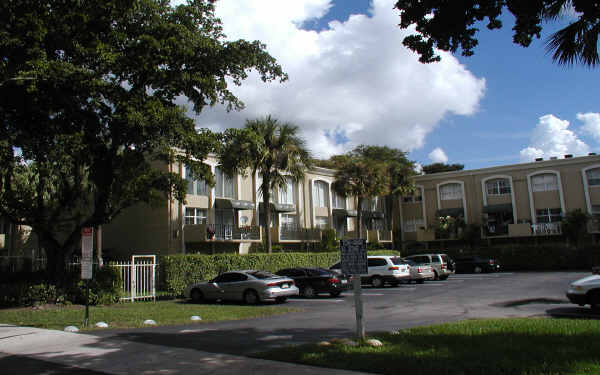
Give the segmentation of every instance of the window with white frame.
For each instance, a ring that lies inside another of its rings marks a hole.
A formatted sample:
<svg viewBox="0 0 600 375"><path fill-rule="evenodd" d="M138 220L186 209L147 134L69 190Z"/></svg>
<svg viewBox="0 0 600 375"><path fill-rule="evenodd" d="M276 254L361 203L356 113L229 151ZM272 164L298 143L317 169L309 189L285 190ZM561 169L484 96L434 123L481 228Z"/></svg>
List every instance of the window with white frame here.
<svg viewBox="0 0 600 375"><path fill-rule="evenodd" d="M549 174L544 174L536 175L531 177L532 189L533 192L554 191L558 190L558 180L556 175L548 173Z"/></svg>
<svg viewBox="0 0 600 375"><path fill-rule="evenodd" d="M597 168L586 171L586 175L588 183L588 186L600 186L600 168Z"/></svg>
<svg viewBox="0 0 600 375"><path fill-rule="evenodd" d="M186 207L185 214L185 225L202 224L207 224L207 209L196 208L190 207Z"/></svg>
<svg viewBox="0 0 600 375"><path fill-rule="evenodd" d="M188 166L185 166L185 177L187 184L187 194L194 195L208 195L208 187L206 181L195 178L191 170Z"/></svg>
<svg viewBox="0 0 600 375"><path fill-rule="evenodd" d="M378 202L378 198L376 197L369 197L371 198L366 198L362 200L361 209L363 211L377 211Z"/></svg>
<svg viewBox="0 0 600 375"><path fill-rule="evenodd" d="M215 190L215 196L219 198L231 198L231 199L235 198L234 191L234 181L233 177L228 175L222 171L220 167L215 167L215 177L216 181Z"/></svg>
<svg viewBox="0 0 600 375"><path fill-rule="evenodd" d="M296 204L296 182L290 177L286 177L286 183L285 187L279 189L279 195L278 197L279 203L286 204Z"/></svg>
<svg viewBox="0 0 600 375"><path fill-rule="evenodd" d="M324 216L318 216L316 217L315 218L315 228L326 229L327 227L328 229L329 223L328 217Z"/></svg>
<svg viewBox="0 0 600 375"><path fill-rule="evenodd" d="M495 179L486 182L486 189L487 195L506 195L511 193L510 180L506 179Z"/></svg>
<svg viewBox="0 0 600 375"><path fill-rule="evenodd" d="M290 228L296 228L297 226L297 215L293 214L281 214L280 219L280 226Z"/></svg>
<svg viewBox="0 0 600 375"><path fill-rule="evenodd" d="M315 181L313 184L313 207L327 207L328 198L327 193L328 187L327 189L328 184L323 181Z"/></svg>
<svg viewBox="0 0 600 375"><path fill-rule="evenodd" d="M425 224L423 219L408 219L410 220L405 220L403 224L403 228L404 232L415 232L421 227Z"/></svg>
<svg viewBox="0 0 600 375"><path fill-rule="evenodd" d="M536 209L536 219L537 223L544 223L559 222L562 220L561 209L559 208L546 208L542 209Z"/></svg>
<svg viewBox="0 0 600 375"><path fill-rule="evenodd" d="M339 194L334 190L332 188L332 200L333 208L342 209L346 209L346 198Z"/></svg>
<svg viewBox="0 0 600 375"><path fill-rule="evenodd" d="M463 196L462 185L458 183L451 183L440 186L440 200L453 200L462 199Z"/></svg>

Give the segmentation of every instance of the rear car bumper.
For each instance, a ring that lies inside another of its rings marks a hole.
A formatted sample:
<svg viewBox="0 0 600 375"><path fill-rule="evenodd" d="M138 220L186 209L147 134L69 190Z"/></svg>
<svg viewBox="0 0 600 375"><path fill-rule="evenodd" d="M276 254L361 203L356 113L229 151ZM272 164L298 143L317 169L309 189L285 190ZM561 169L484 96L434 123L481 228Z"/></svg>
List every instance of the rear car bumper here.
<svg viewBox="0 0 600 375"><path fill-rule="evenodd" d="M389 282L395 282L406 281L410 280L410 275L408 274L400 274L396 275L387 275L383 276L384 281Z"/></svg>
<svg viewBox="0 0 600 375"><path fill-rule="evenodd" d="M429 280L434 279L435 275L433 272L427 273L423 273L425 272L421 273L411 274L410 280L416 281L419 280Z"/></svg>
<svg viewBox="0 0 600 375"><path fill-rule="evenodd" d="M296 286L292 286L284 289L280 288L270 288L266 289L260 293L260 300L270 299L274 299L280 297L289 297L299 295L299 290Z"/></svg>

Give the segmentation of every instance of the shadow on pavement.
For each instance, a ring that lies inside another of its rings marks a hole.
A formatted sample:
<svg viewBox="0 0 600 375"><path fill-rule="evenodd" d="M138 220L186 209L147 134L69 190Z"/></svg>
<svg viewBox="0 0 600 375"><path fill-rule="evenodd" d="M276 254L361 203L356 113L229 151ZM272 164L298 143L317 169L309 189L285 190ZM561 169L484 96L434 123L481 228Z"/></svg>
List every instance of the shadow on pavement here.
<svg viewBox="0 0 600 375"><path fill-rule="evenodd" d="M600 319L600 310L594 310L588 307L563 307L559 308L555 308L546 310L547 315L556 318L586 319Z"/></svg>
<svg viewBox="0 0 600 375"><path fill-rule="evenodd" d="M107 373L87 369L79 368L52 362L24 356L10 355L4 356L0 355L0 367L2 374L22 374L20 375L31 374L58 375L104 375Z"/></svg>

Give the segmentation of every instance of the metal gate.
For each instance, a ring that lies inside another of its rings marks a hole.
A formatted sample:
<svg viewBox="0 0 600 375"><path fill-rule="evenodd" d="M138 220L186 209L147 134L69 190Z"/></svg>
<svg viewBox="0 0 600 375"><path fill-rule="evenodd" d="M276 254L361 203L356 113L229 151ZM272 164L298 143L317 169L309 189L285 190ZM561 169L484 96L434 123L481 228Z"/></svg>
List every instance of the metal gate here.
<svg viewBox="0 0 600 375"><path fill-rule="evenodd" d="M122 293L121 300L130 300L133 302L137 299L156 299L156 255L133 255L130 262L119 262L111 263L111 266L119 268L122 279Z"/></svg>

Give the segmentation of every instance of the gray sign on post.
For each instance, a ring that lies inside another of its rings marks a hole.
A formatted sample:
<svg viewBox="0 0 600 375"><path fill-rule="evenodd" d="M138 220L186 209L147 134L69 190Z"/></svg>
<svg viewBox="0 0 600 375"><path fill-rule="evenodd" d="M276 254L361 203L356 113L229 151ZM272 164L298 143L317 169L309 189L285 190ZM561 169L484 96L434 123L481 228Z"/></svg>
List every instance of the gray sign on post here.
<svg viewBox="0 0 600 375"><path fill-rule="evenodd" d="M340 240L341 264L341 269L344 274L349 275L354 275L367 274L368 272L367 260L366 241L365 239L348 239L344 240Z"/></svg>

